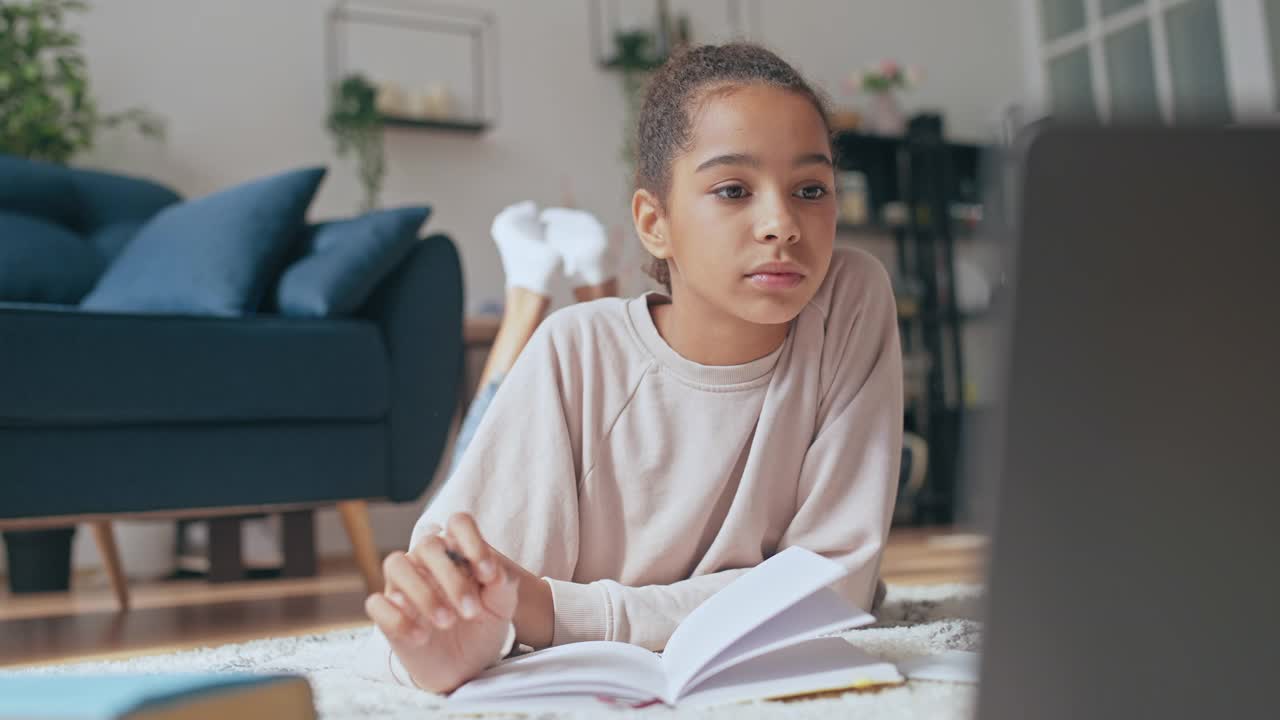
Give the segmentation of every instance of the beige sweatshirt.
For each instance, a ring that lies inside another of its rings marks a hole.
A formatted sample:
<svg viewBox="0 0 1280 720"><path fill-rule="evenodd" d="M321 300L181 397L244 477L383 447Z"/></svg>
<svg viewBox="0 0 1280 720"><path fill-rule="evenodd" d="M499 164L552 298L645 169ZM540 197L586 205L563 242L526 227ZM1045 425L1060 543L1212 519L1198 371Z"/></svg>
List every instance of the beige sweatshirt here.
<svg viewBox="0 0 1280 720"><path fill-rule="evenodd" d="M429 523L443 524L454 511L472 512L484 537L498 550L549 582L554 596L554 644L612 639L659 651L688 612L740 574L788 546L799 545L845 564L850 572L838 589L859 607L870 608L895 496L900 462L903 401L901 357L894 295L885 268L863 251L838 248L821 288L792 324L783 346L767 357L739 366L704 366L683 358L660 338L648 308L667 299L658 294L577 304L554 313L541 325L502 384L455 473L417 522L411 547Z"/></svg>

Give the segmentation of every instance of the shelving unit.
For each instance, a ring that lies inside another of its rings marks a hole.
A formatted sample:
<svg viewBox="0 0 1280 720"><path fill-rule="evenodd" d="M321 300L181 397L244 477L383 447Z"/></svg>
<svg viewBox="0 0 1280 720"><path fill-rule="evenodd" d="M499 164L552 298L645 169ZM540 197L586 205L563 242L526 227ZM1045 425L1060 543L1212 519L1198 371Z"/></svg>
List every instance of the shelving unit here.
<svg viewBox="0 0 1280 720"><path fill-rule="evenodd" d="M593 59L601 68L626 72L648 72L660 67L666 60L671 49L680 43L671 24L664 28L664 22L676 23L677 16L668 0L588 0L589 39ZM720 0L723 4L724 19L717 27L725 32L719 37L708 37L701 33L709 27L685 28L694 34L693 43L719 42L733 38L751 38L759 36L761 25L760 0ZM634 22L639 16L647 16L653 19L651 25L628 28L634 30L647 31L653 45L643 57L620 57L615 46L615 37L628 19ZM687 13L689 7L676 8Z"/></svg>
<svg viewBox="0 0 1280 720"><path fill-rule="evenodd" d="M861 172L866 177L868 223L838 226L838 232L847 235L874 235L893 239L897 270L895 281L905 365L909 374L922 373L923 385L912 397L903 422L906 428L924 437L929 445L928 473L922 491L912 499L914 521L924 524L950 522L955 518L965 420L973 409L965 404L966 379L963 328L966 323L985 321L986 312L960 312L955 297L955 243L976 237L983 221L978 170L988 149L974 144L948 142L943 138L941 118L925 115L912 119L905 137L890 137L851 132L839 132L835 139L837 168ZM934 222L944 216L948 222Z"/></svg>
<svg viewBox="0 0 1280 720"><path fill-rule="evenodd" d="M494 70L497 66L497 43L493 13L456 6L408 0L339 0L328 13L326 33L326 75L330 88L351 71L347 36L353 27L363 26L424 33L424 42L430 42L431 34L465 39L468 49L463 60L469 67L472 110L466 115L454 117L421 117L382 114L381 118L385 127L418 130L434 130L478 135L495 125L498 114L498 93L494 92Z"/></svg>
<svg viewBox="0 0 1280 720"><path fill-rule="evenodd" d="M906 227L906 206L901 201L886 202L881 211L881 217L872 222L857 224L841 222L837 223L837 232L849 234L872 234L887 235ZM953 222L952 231L955 236L962 237L971 234L981 221L983 212L982 205L971 203L952 203L950 210Z"/></svg>

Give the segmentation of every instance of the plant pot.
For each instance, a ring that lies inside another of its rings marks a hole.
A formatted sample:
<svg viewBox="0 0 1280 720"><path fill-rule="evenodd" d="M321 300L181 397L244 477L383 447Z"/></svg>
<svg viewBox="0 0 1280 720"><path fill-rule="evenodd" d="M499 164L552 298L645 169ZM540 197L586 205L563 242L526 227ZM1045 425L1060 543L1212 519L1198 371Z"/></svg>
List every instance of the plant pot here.
<svg viewBox="0 0 1280 720"><path fill-rule="evenodd" d="M906 126L905 117L895 94L891 91L883 91L873 95L870 119L871 129L876 133L882 135L895 136L903 134Z"/></svg>
<svg viewBox="0 0 1280 720"><path fill-rule="evenodd" d="M3 533L7 557L10 592L16 593L53 592L68 590L70 586L72 542L76 530L75 526L66 528L24 531L8 531Z"/></svg>
<svg viewBox="0 0 1280 720"><path fill-rule="evenodd" d="M142 581L162 579L172 574L177 567L176 548L177 526L174 520L154 521L119 521L111 523L126 578Z"/></svg>

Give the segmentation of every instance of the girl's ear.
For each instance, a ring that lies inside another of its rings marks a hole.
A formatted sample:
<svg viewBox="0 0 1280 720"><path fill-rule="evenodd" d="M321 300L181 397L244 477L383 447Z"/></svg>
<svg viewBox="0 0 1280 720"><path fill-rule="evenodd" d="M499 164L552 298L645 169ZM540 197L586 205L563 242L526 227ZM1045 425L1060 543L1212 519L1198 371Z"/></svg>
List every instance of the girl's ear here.
<svg viewBox="0 0 1280 720"><path fill-rule="evenodd" d="M633 195L632 208L634 225L642 244L653 257L660 259L667 259L671 257L671 253L667 223L660 202L651 192L645 189L637 189Z"/></svg>

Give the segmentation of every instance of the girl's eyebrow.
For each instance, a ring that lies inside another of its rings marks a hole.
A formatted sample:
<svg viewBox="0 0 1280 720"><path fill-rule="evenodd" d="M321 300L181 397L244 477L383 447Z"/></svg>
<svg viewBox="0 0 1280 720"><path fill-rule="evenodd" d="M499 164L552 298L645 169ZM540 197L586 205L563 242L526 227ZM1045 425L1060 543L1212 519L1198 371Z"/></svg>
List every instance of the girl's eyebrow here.
<svg viewBox="0 0 1280 720"><path fill-rule="evenodd" d="M704 161L695 169L695 173L701 172L707 169L722 165L745 165L757 169L762 165L758 157L745 153L731 153L716 156ZM797 167L816 164L830 167L833 165L831 160L825 153L810 153L797 156L792 164Z"/></svg>

